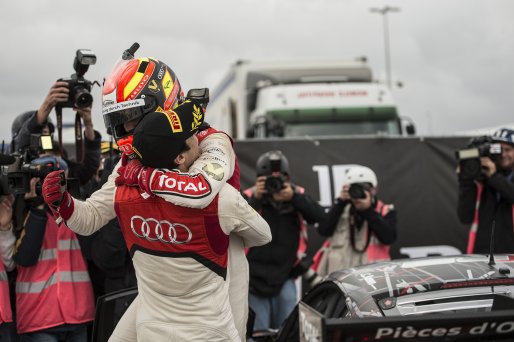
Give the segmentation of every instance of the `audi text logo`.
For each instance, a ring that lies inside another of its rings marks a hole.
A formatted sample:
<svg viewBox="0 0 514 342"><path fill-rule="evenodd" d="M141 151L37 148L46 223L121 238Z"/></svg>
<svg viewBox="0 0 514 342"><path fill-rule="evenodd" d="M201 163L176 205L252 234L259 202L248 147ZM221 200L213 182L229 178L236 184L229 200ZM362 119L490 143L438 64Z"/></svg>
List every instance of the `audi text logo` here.
<svg viewBox="0 0 514 342"><path fill-rule="evenodd" d="M159 241L171 244L185 244L192 240L192 231L186 226L179 223L172 223L166 220L159 220L152 218L146 218L136 215L131 218L131 228L133 232L137 237L146 239L150 241Z"/></svg>

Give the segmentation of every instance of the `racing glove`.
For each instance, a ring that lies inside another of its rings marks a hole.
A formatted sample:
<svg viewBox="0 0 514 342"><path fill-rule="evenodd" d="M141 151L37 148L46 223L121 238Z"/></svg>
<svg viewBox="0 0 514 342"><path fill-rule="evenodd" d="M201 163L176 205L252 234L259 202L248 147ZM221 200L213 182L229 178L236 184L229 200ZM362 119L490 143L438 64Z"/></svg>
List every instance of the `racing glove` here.
<svg viewBox="0 0 514 342"><path fill-rule="evenodd" d="M45 202L51 210L58 224L63 219L68 220L74 212L74 202L72 197L66 189L66 182L65 175L63 170L57 170L59 171L54 171L48 174L44 180L42 188L42 194Z"/></svg>
<svg viewBox="0 0 514 342"><path fill-rule="evenodd" d="M115 185L118 186L123 185L134 186L138 186L144 192L148 194L152 194L149 183L152 174L155 169L150 167L146 167L142 165L138 159L134 159L130 160L124 155L122 158L122 165L118 170L119 175L115 180Z"/></svg>

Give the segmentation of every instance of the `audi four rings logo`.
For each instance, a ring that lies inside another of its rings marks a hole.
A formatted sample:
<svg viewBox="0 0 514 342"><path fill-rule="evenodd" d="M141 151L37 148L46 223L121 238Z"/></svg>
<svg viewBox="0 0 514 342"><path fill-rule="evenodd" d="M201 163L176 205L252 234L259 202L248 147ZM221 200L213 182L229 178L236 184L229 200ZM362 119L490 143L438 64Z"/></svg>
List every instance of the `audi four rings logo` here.
<svg viewBox="0 0 514 342"><path fill-rule="evenodd" d="M172 223L166 220L159 220L152 218L146 218L136 215L131 218L131 228L134 234L140 238L146 239L150 241L159 241L170 244L184 244L190 242L192 238L192 231L186 226L179 223Z"/></svg>

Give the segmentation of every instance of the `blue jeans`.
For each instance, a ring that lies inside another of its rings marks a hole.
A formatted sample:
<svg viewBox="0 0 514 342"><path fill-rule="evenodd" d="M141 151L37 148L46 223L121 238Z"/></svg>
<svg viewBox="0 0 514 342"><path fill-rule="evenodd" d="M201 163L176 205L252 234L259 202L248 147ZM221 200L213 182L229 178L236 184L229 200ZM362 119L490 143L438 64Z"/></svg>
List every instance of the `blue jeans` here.
<svg viewBox="0 0 514 342"><path fill-rule="evenodd" d="M22 334L18 335L20 336L19 342L87 342L87 330L86 326L80 326L75 329L71 330L61 331L41 331L30 333Z"/></svg>
<svg viewBox="0 0 514 342"><path fill-rule="evenodd" d="M260 330L273 329L278 329L294 308L297 303L295 283L293 279L288 279L283 285L279 294L272 297L261 297L251 293L249 295L249 304L251 308L255 313L254 331Z"/></svg>

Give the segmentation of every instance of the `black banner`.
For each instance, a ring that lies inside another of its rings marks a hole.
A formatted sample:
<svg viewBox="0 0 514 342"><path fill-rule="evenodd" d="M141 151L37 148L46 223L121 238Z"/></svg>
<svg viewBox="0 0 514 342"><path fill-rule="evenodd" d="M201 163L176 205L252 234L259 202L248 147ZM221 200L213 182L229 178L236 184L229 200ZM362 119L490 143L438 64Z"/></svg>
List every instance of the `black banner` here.
<svg viewBox="0 0 514 342"><path fill-rule="evenodd" d="M421 256L429 254L452 254L465 252L469 227L461 224L458 219L456 211L457 199L457 184L455 151L465 146L469 139L461 137L431 138L364 138L310 139L292 140L286 139L237 141L234 146L240 163L242 190L255 184L255 162L261 154L270 150L281 150L289 160L292 182L306 188L306 193L328 208L338 195L344 180L345 169L350 165L357 164L367 166L374 170L378 178L378 197L386 203L394 203L398 216L398 238L392 247L391 254L394 259L403 256ZM308 253L312 255L322 242L322 238L311 229ZM406 249L406 247L437 246L428 248Z"/></svg>

